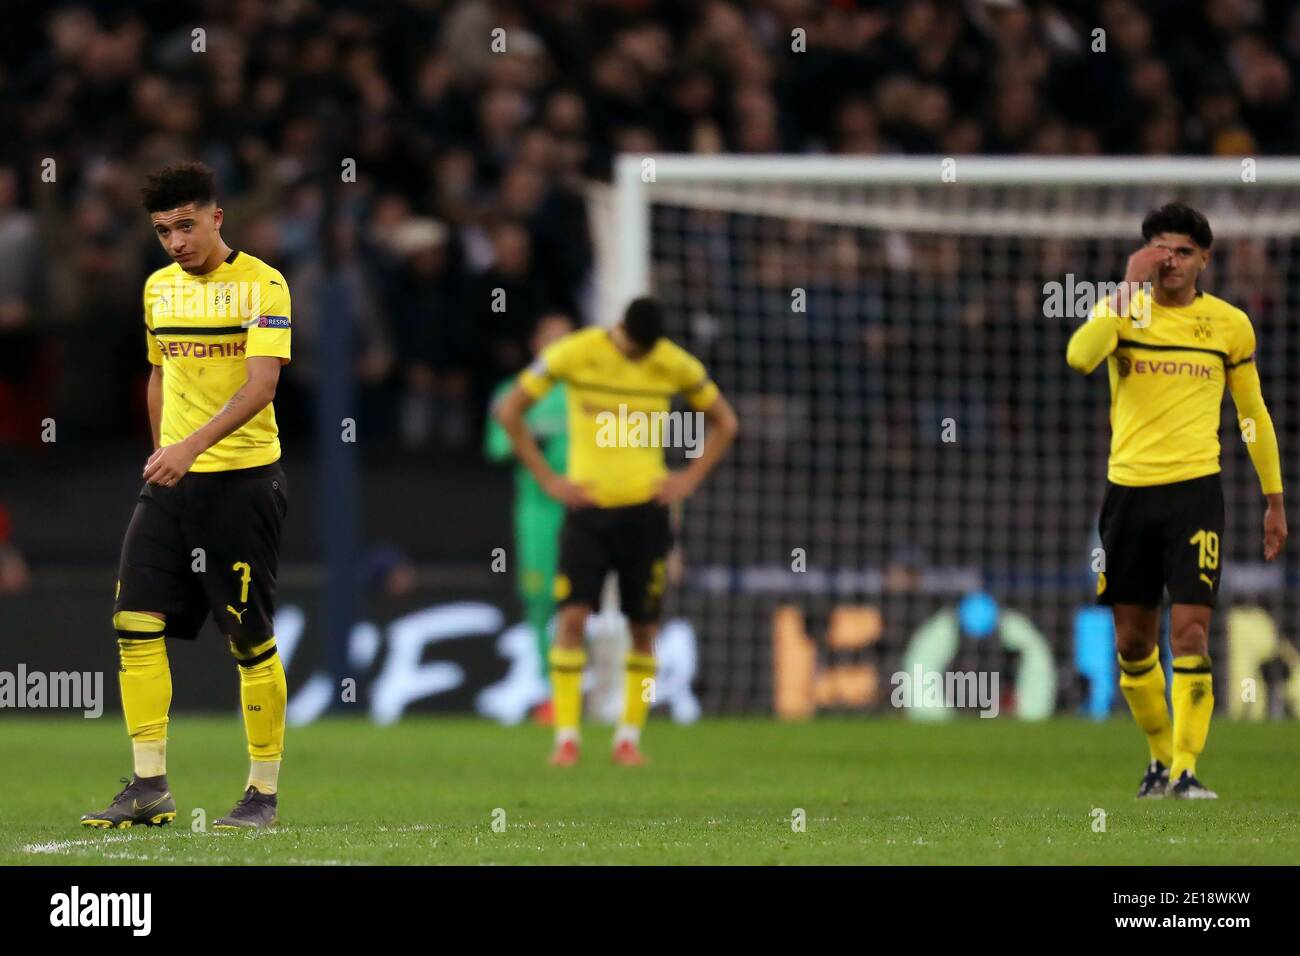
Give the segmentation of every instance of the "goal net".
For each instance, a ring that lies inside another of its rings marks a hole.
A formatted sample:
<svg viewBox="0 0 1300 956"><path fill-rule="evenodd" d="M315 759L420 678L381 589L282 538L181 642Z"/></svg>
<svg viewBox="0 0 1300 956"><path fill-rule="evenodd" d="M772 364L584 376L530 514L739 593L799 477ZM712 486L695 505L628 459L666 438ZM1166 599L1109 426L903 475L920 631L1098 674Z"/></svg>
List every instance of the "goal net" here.
<svg viewBox="0 0 1300 956"><path fill-rule="evenodd" d="M1295 482L1300 423L1296 316L1300 287L1300 162L1259 160L879 159L621 156L607 220L598 224L600 312L610 322L631 295L652 290L668 307L671 337L700 357L738 410L743 432L732 453L686 505L680 531L686 570L666 609L691 621L698 639L698 695L707 713L739 713L890 710L898 673L921 667L999 674L1001 707L1028 716L1085 710L1099 716L1116 705L1109 618L1092 610L1097 568L1096 520L1107 472L1109 391L1104 368L1084 379L1065 365L1066 341L1092 304L1088 284L1119 281L1147 210L1177 198L1206 213L1217 237L1202 287L1248 311L1257 331L1259 369L1282 449L1284 477ZM1293 559L1261 561L1263 498L1226 399L1222 436L1227 517L1221 602L1211 639L1217 680L1259 678L1253 694L1222 693L1220 707L1253 717L1285 707L1297 614Z"/></svg>

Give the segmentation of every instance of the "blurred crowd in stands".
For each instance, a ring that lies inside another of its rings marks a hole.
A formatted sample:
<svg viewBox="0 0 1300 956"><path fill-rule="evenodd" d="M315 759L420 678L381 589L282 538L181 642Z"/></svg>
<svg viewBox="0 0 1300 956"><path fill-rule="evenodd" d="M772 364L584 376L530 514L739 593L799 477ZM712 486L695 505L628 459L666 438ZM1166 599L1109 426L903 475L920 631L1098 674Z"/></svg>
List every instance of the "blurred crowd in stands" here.
<svg viewBox="0 0 1300 956"><path fill-rule="evenodd" d="M347 285L356 308L353 351L365 433L393 448L431 456L476 453L487 395L526 362L529 334L540 315L556 310L592 322L592 248L588 185L608 179L617 152L1254 155L1297 152L1296 78L1300 63L1300 6L1272 0L1048 0L519 0L250 0L116 3L12 1L0 48L0 448L39 450L41 419L56 417L61 435L112 439L146 435L141 289L148 271L166 263L136 197L142 171L177 159L200 158L218 171L230 245L266 259L286 273L294 297L294 358L278 403L284 427L308 423L316 379L317 295L329 268ZM322 182L341 179L344 159L356 160L356 180L329 194ZM325 209L338 209L332 234L322 228ZM505 292L506 311L493 310L495 289Z"/></svg>

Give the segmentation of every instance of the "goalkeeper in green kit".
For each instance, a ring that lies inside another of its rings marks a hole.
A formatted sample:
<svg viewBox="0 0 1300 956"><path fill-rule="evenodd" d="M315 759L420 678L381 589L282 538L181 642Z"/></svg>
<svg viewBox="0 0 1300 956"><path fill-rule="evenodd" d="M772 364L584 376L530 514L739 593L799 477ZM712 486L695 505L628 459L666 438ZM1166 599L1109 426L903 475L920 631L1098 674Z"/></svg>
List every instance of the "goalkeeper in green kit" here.
<svg viewBox="0 0 1300 956"><path fill-rule="evenodd" d="M516 537L514 560L517 583L529 624L535 630L542 678L548 679L549 625L555 610L554 583L557 567L560 532L566 507L545 493L526 467L516 463L514 519ZM566 473L568 453L567 407L565 389L561 383L527 411L523 420L536 439L550 467L558 474ZM549 313L539 319L530 344L533 355L537 357L547 345L573 330L575 324L566 314ZM485 441L485 453L489 460L500 462L512 459L511 439L494 417L490 416ZM547 724L551 723L552 707L549 699L534 711L534 719ZM499 386L493 396L493 406L515 385L515 377L510 377Z"/></svg>

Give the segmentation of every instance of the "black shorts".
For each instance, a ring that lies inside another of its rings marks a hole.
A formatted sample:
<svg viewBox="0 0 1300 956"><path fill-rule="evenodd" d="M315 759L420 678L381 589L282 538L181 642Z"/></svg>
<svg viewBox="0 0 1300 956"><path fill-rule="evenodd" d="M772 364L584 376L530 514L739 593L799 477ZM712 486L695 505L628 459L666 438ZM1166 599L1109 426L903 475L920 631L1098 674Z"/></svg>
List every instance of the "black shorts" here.
<svg viewBox="0 0 1300 956"><path fill-rule="evenodd" d="M598 605L606 574L613 569L618 575L621 610L631 622L646 623L658 620L666 581L666 558L672 544L668 506L648 502L627 507L570 509L566 513L560 539L559 573L555 585L555 596L560 605L575 604Z"/></svg>
<svg viewBox="0 0 1300 956"><path fill-rule="evenodd" d="M281 530L288 506L286 477L279 463L252 468L210 473L188 473L172 488L145 483L123 541L114 611L161 612L167 616L166 636L193 640L210 612L222 633L235 640L256 642L273 636L274 601Z"/></svg>
<svg viewBox="0 0 1300 956"><path fill-rule="evenodd" d="M1172 603L1215 606L1223 560L1224 500L1219 473L1181 482L1145 487L1129 487L1108 483L1101 510L1099 526L1104 555L1104 569L1098 579L1098 603L1104 605L1126 604L1159 607L1166 587Z"/></svg>

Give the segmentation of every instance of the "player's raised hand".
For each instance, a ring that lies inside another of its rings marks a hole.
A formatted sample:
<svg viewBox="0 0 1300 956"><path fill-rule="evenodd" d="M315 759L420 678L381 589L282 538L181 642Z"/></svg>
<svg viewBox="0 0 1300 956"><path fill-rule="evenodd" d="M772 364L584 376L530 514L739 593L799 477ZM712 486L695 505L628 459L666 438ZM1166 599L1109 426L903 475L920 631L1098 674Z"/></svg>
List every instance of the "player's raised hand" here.
<svg viewBox="0 0 1300 956"><path fill-rule="evenodd" d="M694 492L697 486L697 481L684 470L672 471L664 478L659 486L654 500L659 504L672 505L684 500Z"/></svg>
<svg viewBox="0 0 1300 956"><path fill-rule="evenodd" d="M1266 509L1264 520L1264 556L1266 561L1273 561L1278 557L1288 536L1287 522L1284 508L1280 505L1270 502Z"/></svg>
<svg viewBox="0 0 1300 956"><path fill-rule="evenodd" d="M549 496L570 508L584 508L595 507L597 503L583 486L561 475L555 475L545 484L543 489Z"/></svg>
<svg viewBox="0 0 1300 956"><path fill-rule="evenodd" d="M147 461L142 475L147 482L166 487L174 486L190 469L196 456L185 442L159 447Z"/></svg>
<svg viewBox="0 0 1300 956"><path fill-rule="evenodd" d="M1145 246L1132 254L1128 259L1125 276L1125 283L1141 283L1154 280L1156 269L1172 261L1172 253L1168 249L1156 246Z"/></svg>

